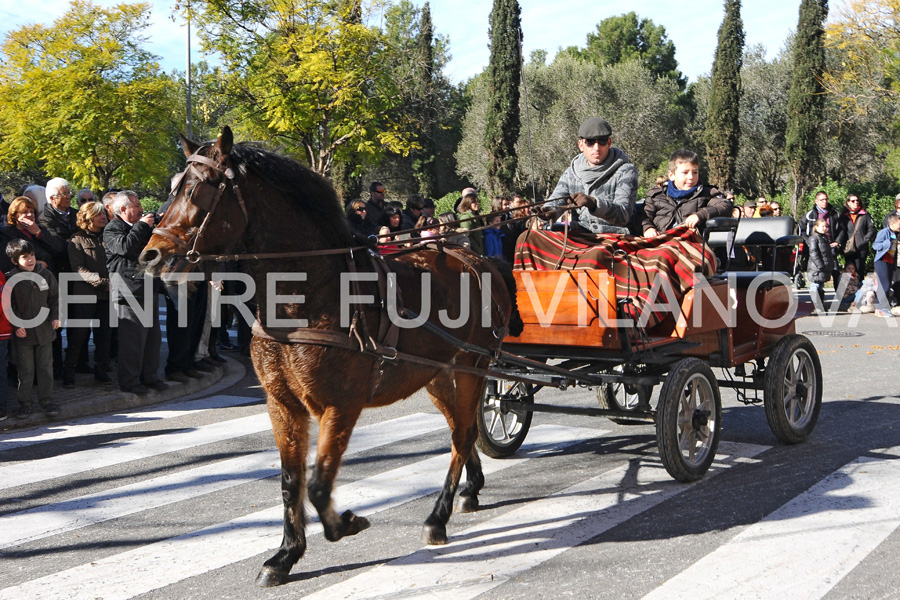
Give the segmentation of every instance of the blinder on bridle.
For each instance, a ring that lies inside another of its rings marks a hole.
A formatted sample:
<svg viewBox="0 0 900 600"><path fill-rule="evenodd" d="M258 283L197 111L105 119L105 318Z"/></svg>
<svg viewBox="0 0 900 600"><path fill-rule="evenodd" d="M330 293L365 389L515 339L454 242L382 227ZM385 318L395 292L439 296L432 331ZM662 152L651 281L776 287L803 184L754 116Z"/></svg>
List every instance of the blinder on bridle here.
<svg viewBox="0 0 900 600"><path fill-rule="evenodd" d="M158 228L153 232L163 237L186 251L185 258L191 263L195 264L201 260L201 256L197 249L198 243L209 224L210 219L218 205L223 193L229 183L243 213L245 225L249 223L249 216L232 168L223 166L209 158L196 153L187 158L187 168L179 174L173 184L173 193L176 197L185 183L185 175L190 171L200 180L186 191L187 200L192 204L206 213L201 224L188 240L184 241L170 232ZM218 183L212 182L196 167L195 163L203 164L213 170L218 176Z"/></svg>

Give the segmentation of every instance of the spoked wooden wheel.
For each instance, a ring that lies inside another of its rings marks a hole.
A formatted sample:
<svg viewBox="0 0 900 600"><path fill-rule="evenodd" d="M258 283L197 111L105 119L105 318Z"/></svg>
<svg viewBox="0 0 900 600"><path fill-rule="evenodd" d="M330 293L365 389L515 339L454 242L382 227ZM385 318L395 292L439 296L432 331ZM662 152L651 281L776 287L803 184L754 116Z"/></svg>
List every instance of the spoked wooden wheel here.
<svg viewBox="0 0 900 600"><path fill-rule="evenodd" d="M806 337L796 334L792 334L781 339L775 347L766 367L764 375L764 402L767 421L774 435L782 442L792 444L802 442L810 435L817 421L822 401L822 372L816 349Z"/></svg>
<svg viewBox="0 0 900 600"><path fill-rule="evenodd" d="M668 473L678 481L689 482L701 479L712 463L719 443L721 419L721 400L717 383L713 373L708 365L696 358L680 360L669 373L662 387L656 416L657 442L662 461Z"/></svg>
<svg viewBox="0 0 900 600"><path fill-rule="evenodd" d="M532 422L532 412L524 406L533 402L533 394L530 385L525 383L491 378L487 377L477 419L478 435L476 443L479 449L489 457L500 458L512 455L523 443ZM500 405L503 400L515 401L517 404Z"/></svg>

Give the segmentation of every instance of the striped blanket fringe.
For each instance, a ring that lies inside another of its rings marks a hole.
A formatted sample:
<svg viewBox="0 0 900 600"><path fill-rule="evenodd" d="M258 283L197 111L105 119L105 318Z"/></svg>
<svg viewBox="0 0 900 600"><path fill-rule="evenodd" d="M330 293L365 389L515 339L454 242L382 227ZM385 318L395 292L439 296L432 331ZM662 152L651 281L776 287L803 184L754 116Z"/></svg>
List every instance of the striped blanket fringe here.
<svg viewBox="0 0 900 600"><path fill-rule="evenodd" d="M615 279L617 300L631 298L638 315L642 315L648 305L667 308L649 311L645 325L650 328L672 313L668 305L674 301L679 307L685 293L694 286L695 276L700 270L709 277L715 273L716 259L709 247L704 248L701 236L683 225L664 232L653 238L647 238L616 234L588 234L581 232L565 233L545 230L528 230L521 235L517 243L514 270L597 269L610 271ZM655 282L658 289L652 292ZM656 281L662 277L667 281Z"/></svg>

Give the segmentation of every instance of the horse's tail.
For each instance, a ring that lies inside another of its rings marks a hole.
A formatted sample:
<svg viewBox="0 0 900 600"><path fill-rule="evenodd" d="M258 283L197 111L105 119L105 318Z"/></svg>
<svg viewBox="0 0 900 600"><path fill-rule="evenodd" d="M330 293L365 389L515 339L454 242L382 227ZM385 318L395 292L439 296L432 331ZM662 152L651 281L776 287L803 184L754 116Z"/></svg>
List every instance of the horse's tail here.
<svg viewBox="0 0 900 600"><path fill-rule="evenodd" d="M508 324L509 334L514 337L518 337L524 329L524 325L517 304L516 281L511 266L505 261L498 257L487 257L488 261L495 267L502 277L510 297L512 308Z"/></svg>

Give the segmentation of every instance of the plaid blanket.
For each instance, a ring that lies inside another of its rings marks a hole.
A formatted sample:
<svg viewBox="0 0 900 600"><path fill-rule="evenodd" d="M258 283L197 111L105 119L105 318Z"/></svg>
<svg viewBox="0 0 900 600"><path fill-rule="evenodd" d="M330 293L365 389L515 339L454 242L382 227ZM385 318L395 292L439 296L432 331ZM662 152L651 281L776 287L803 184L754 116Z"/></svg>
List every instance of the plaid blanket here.
<svg viewBox="0 0 900 600"><path fill-rule="evenodd" d="M516 248L514 270L601 269L611 272L615 279L617 299L632 298L637 315L643 315L650 299L654 306L668 305L673 301L680 307L683 296L694 284L695 269L702 265L704 274L709 276L714 275L716 260L709 247L703 248L702 237L682 225L651 238L612 234L595 235L569 232L568 237L562 232L530 229L520 236ZM651 327L673 312L672 310L646 311L646 326ZM657 293L650 295L655 281L657 285Z"/></svg>

